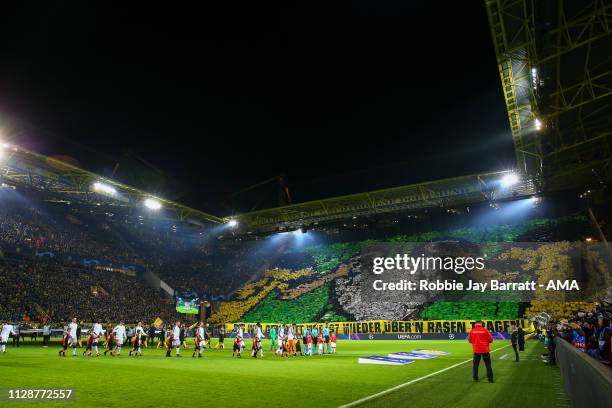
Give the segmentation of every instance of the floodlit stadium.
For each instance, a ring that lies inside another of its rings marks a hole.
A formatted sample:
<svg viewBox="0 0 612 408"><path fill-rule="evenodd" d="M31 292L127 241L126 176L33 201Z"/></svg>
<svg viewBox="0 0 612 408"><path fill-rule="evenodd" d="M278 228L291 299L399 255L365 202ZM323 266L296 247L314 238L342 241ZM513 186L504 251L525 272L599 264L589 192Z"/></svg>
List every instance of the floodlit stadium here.
<svg viewBox="0 0 612 408"><path fill-rule="evenodd" d="M293 203L281 176L281 190L286 204L247 211L215 211L158 193L157 187L135 186L108 172L93 172L91 163L45 154L18 133L0 132L0 403L10 408L40 404L83 407L269 404L276 406L304 404L320 407L475 407L605 407L612 396L612 283L610 250L612 194L612 4L608 1L483 1L481 19L487 19L498 73L514 150L514 163L481 172L438 178L423 174L420 182ZM209 155L232 157L230 153L203 148L202 161ZM192 163L194 178L216 178L197 170L199 163ZM475 379L472 370L476 358L481 363ZM297 161L309 162L297 152Z"/></svg>

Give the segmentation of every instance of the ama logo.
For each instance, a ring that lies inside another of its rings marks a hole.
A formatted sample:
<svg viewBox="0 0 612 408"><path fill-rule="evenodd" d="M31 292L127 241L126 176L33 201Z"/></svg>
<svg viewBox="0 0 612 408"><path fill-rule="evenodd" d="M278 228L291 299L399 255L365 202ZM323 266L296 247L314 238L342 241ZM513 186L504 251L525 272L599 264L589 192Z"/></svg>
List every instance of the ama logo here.
<svg viewBox="0 0 612 408"><path fill-rule="evenodd" d="M578 283L574 280L563 280L565 281L559 280L549 280L549 281L546 287L546 290L580 290Z"/></svg>

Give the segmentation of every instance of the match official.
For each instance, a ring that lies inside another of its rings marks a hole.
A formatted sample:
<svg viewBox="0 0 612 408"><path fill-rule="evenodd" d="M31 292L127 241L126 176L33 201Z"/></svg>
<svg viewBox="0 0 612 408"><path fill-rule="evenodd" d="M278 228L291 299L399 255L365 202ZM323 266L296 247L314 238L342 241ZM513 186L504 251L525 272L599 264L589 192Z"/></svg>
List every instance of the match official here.
<svg viewBox="0 0 612 408"><path fill-rule="evenodd" d="M487 329L483 327L483 321L477 321L469 334L468 339L469 343L471 343L473 348L473 380L479 382L478 371L481 358L483 359L486 367L488 380L490 383L494 382L493 377L493 373L491 365L490 349L490 345L493 341L493 338L491 334Z"/></svg>
<svg viewBox="0 0 612 408"><path fill-rule="evenodd" d="M515 354L515 361L519 363L519 353L517 347L517 345L519 341L519 332L518 330L515 326L512 330L511 337L511 344Z"/></svg>

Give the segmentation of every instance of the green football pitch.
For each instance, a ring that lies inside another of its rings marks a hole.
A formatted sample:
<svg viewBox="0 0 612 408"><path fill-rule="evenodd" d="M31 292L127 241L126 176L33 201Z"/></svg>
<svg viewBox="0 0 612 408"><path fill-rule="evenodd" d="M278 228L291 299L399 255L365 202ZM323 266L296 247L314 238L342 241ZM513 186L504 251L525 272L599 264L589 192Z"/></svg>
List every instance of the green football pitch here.
<svg viewBox="0 0 612 408"><path fill-rule="evenodd" d="M181 350L182 358L166 358L163 350L145 349L143 357L128 357L127 352L117 357L81 357L72 357L60 358L57 353L60 347L53 345L48 348L26 343L17 349L8 345L6 354L0 356L0 406L15 407L32 405L82 407L102 406L106 407L235 406L240 405L269 406L304 405L320 407L336 407L354 403L370 396L355 406L468 407L480 406L511 407L515 406L544 408L570 406L561 386L557 368L543 364L539 357L544 345L534 340L528 341L519 363L514 362L513 352L507 341L495 341L492 354L495 383L487 383L484 366L481 362L480 382L474 383L471 377L470 348L466 341L363 341L339 341L337 354L308 357L276 358L271 352L265 352L265 357L253 359L246 350L241 359L233 358L230 350L206 350L202 359L191 358L192 350ZM381 355L416 349L433 349L452 353L402 366L366 365L358 363L358 356ZM9 389L74 389L74 399L68 402L39 402L7 400ZM264 341L264 351L269 347Z"/></svg>

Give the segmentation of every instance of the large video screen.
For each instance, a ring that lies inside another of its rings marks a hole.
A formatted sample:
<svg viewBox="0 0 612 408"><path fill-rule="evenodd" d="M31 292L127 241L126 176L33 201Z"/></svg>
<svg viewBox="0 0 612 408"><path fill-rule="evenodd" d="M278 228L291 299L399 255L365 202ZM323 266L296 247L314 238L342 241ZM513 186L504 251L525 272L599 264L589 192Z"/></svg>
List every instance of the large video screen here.
<svg viewBox="0 0 612 408"><path fill-rule="evenodd" d="M199 312L200 296L196 292L186 291L182 291L175 294L176 307L176 311L180 313L187 314L198 314Z"/></svg>

